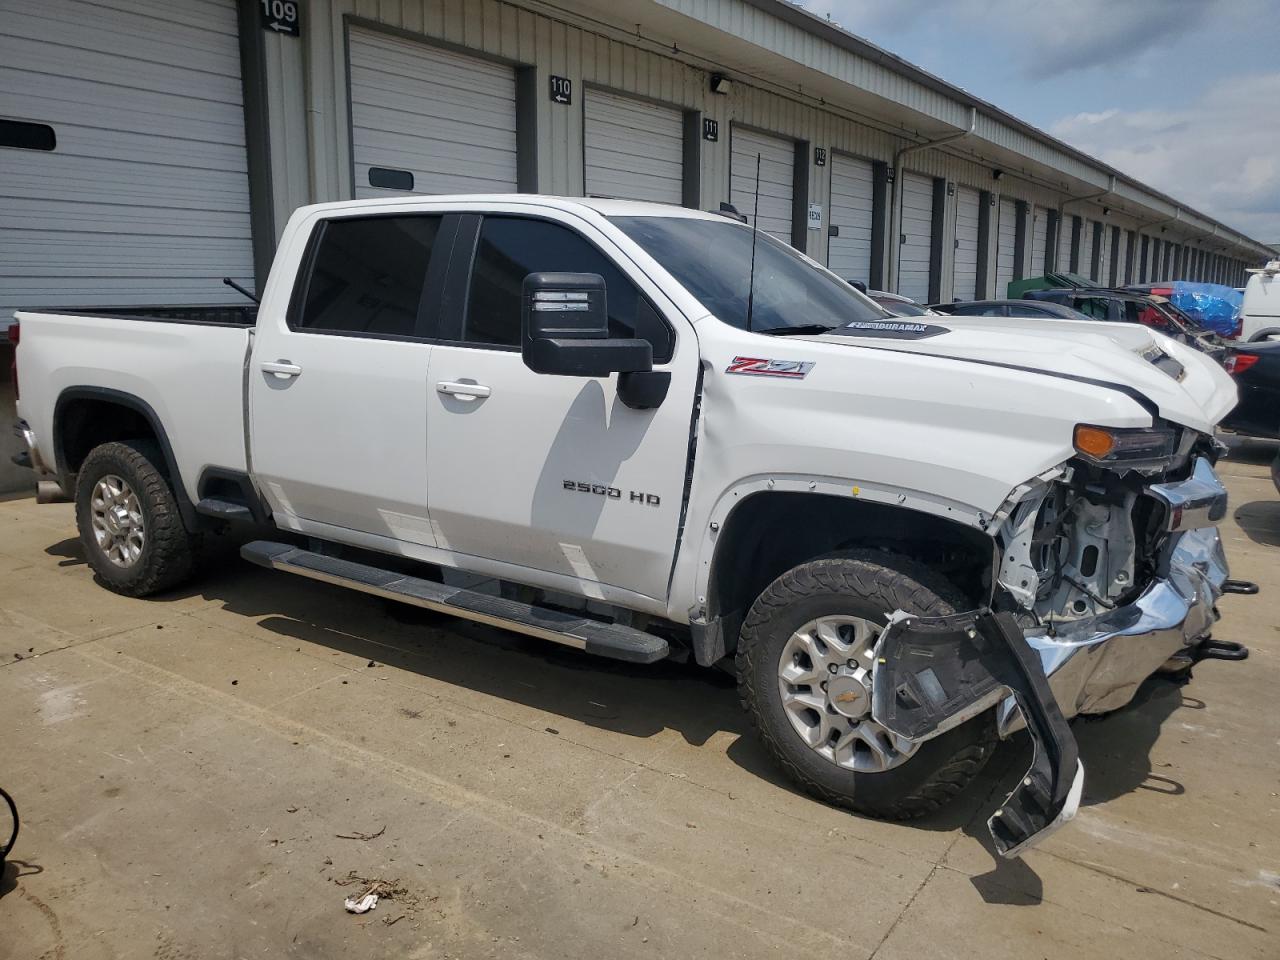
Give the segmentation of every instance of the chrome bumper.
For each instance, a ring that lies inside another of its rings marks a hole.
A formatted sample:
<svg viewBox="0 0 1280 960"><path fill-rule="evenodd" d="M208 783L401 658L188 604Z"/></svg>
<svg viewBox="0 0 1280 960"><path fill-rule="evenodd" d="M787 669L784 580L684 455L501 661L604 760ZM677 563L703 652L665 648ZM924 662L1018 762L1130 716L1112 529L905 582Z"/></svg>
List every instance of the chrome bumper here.
<svg viewBox="0 0 1280 960"><path fill-rule="evenodd" d="M41 458L35 435L27 421L19 419L13 425L13 434L23 441L27 448L30 461L29 466L40 476L46 476L55 473Z"/></svg>
<svg viewBox="0 0 1280 960"><path fill-rule="evenodd" d="M1207 461L1200 461L1193 476L1181 484L1162 485L1167 504L1188 503L1178 518L1182 532L1172 533L1165 575L1154 581L1135 602L1095 617L1060 626L1051 637L1043 627L1027 632L1027 643L1038 653L1055 697L1065 717L1110 712L1130 702L1141 683L1177 652L1205 638L1216 619L1215 605L1230 574L1217 527L1195 526L1214 512L1219 518L1225 511L1226 492ZM1022 721L1010 697L999 708L999 726L1002 737L1022 727Z"/></svg>

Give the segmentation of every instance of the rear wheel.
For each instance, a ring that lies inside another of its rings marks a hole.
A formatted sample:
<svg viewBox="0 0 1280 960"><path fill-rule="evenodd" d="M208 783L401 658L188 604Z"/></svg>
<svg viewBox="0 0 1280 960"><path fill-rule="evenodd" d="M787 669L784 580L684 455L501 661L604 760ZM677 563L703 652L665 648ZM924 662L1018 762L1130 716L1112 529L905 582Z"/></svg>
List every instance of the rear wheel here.
<svg viewBox="0 0 1280 960"><path fill-rule="evenodd" d="M115 592L139 598L174 586L191 576L197 544L182 522L173 490L158 466L163 462L156 444L140 440L102 444L90 452L78 471L75 500L77 523L87 560L102 584Z"/></svg>
<svg viewBox="0 0 1280 960"><path fill-rule="evenodd" d="M917 563L898 555L866 551L817 560L798 566L775 580L753 604L742 630L737 656L740 697L773 757L799 786L822 801L888 820L926 815L949 802L978 774L993 752L997 741L992 712L923 743L912 743L891 733L871 718L871 680L875 644L889 614L898 608L919 616L954 614L960 597L951 585Z"/></svg>

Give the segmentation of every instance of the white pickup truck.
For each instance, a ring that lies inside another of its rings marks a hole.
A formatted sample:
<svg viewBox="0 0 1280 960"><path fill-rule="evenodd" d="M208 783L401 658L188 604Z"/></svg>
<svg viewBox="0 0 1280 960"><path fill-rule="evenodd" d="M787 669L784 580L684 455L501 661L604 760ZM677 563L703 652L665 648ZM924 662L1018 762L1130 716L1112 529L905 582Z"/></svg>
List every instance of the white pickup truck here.
<svg viewBox="0 0 1280 960"><path fill-rule="evenodd" d="M18 312L18 418L33 468L72 497L87 557L104 587L139 597L188 578L202 535L250 519L281 531L241 551L258 564L640 663L671 656L736 667L742 700L770 751L794 781L817 797L876 817L911 818L943 806L976 775L1000 739L1026 724L1039 746L1035 768L991 821L999 850L1011 855L1075 811L1082 775L1066 717L1120 708L1153 671L1183 669L1204 658L1243 659L1245 648L1208 637L1222 592L1257 590L1229 576L1216 527L1227 497L1215 474L1214 426L1236 401L1232 379L1207 357L1139 325L937 317L898 321L807 257L727 216L650 204L528 196L468 196L346 202L299 208L287 225L260 307Z"/></svg>

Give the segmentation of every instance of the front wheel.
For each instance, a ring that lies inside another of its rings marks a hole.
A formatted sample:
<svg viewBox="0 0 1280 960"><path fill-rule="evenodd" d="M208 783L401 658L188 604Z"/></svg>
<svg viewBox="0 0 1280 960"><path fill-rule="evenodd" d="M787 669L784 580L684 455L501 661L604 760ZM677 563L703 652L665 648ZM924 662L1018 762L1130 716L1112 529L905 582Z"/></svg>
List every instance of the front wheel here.
<svg viewBox="0 0 1280 960"><path fill-rule="evenodd" d="M195 539L184 527L172 488L158 467L163 461L158 448L147 440L105 443L91 450L78 471L75 499L77 523L88 561L101 583L113 591L127 596L142 597L176 585L190 576L196 553Z"/></svg>
<svg viewBox="0 0 1280 960"><path fill-rule="evenodd" d="M960 793L985 765L997 744L992 712L920 744L895 736L871 718L871 678L874 646L889 614L898 609L923 617L954 614L960 596L949 583L914 561L890 553L861 551L801 564L776 579L754 603L743 626L737 653L740 698L772 756L800 787L822 801L879 818L908 819L934 812Z"/></svg>

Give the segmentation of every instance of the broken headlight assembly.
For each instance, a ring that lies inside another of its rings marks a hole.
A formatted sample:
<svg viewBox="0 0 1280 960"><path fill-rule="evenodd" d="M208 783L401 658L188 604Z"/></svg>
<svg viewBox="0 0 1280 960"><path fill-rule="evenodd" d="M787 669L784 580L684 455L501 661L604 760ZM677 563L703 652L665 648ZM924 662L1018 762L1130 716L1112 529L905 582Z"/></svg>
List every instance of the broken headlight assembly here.
<svg viewBox="0 0 1280 960"><path fill-rule="evenodd" d="M1078 423L1074 430L1073 441L1075 450L1089 462L1102 466L1119 468L1159 467L1169 463L1177 452L1178 430L1166 427L1134 428L1117 428Z"/></svg>

